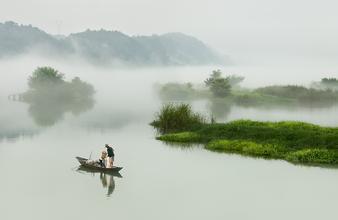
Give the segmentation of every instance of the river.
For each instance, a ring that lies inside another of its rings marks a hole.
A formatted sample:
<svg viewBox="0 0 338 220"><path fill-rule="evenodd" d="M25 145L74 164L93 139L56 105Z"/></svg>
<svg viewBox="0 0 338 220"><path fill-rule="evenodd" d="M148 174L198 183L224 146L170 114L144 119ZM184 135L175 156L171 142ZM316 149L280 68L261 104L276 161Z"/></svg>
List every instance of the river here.
<svg viewBox="0 0 338 220"><path fill-rule="evenodd" d="M245 219L256 220L273 219L337 219L336 205L338 201L338 170L317 167L297 166L284 161L256 159L235 155L210 152L197 145L189 147L172 146L155 140L156 133L148 124L162 103L154 92L154 83L173 81L201 82L213 68L209 67L190 67L138 69L107 69L49 62L48 64L66 73L67 80L76 75L93 84L96 90L95 103L92 109L80 113L60 112L55 115L40 116L26 104L7 100L7 94L25 91L28 74L43 62L29 62L25 59L18 61L7 61L2 63L0 69L3 75L0 91L0 178L0 219L6 220L17 219L51 220L68 219L159 219ZM337 108L297 110L279 109L262 109L233 107L222 120L227 121L242 118L262 120L301 120L328 126L338 126ZM97 158L105 143L113 144L116 156L116 165L123 166L122 177L106 175L78 170L78 163L74 156ZM298 82L309 82L322 75L310 74L305 80L291 77L264 77L271 69L264 72L258 71L254 78L250 73L249 68L240 69L230 67L222 69L226 72L239 73L246 70L247 86L266 85L270 83ZM208 104L201 101L193 103L194 108L203 113L208 113ZM54 119L44 123L45 118Z"/></svg>

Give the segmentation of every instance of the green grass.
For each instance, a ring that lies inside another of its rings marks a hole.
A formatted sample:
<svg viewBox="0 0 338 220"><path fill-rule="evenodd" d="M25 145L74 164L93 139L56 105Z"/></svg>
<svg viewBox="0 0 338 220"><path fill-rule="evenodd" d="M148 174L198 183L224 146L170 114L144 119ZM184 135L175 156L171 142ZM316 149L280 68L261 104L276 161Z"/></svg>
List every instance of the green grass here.
<svg viewBox="0 0 338 220"><path fill-rule="evenodd" d="M294 163L313 164L338 164L338 128L324 127L302 122L283 121L281 122L262 122L246 120L240 120L222 124L205 124L200 128L193 131L177 133L173 133L160 136L158 139L163 141L193 143L204 143L206 149L214 151L223 152L238 153L244 155L275 159L283 159Z"/></svg>
<svg viewBox="0 0 338 220"><path fill-rule="evenodd" d="M200 142L201 140L200 136L196 133L192 132L179 132L181 133L176 133L163 135L156 138L156 139L164 141L173 142L191 143L196 142Z"/></svg>
<svg viewBox="0 0 338 220"><path fill-rule="evenodd" d="M285 149L277 145L271 144L261 144L250 141L230 140L216 140L208 143L205 148L209 150L221 152L239 153L240 154L253 156L260 157L269 158L280 159L285 153Z"/></svg>
<svg viewBox="0 0 338 220"><path fill-rule="evenodd" d="M281 145L288 148L297 149L301 149L305 147L310 146L319 148L338 149L338 129L336 128L322 127L308 123L288 121L276 122L262 122L246 120L239 120L223 124L210 124L202 126L202 128L196 131L205 142L217 139L244 140L250 140L259 143L272 143Z"/></svg>
<svg viewBox="0 0 338 220"><path fill-rule="evenodd" d="M338 164L338 154L336 150L332 150L313 148L307 148L300 150L294 151L275 144L261 144L250 141L230 140L216 140L208 143L205 147L206 149L219 152L236 153L243 155L250 156L266 158L271 159L283 159L293 163L306 164Z"/></svg>
<svg viewBox="0 0 338 220"><path fill-rule="evenodd" d="M338 164L338 156L337 151L324 149L318 149L315 148L311 149L305 149L289 153L286 155L285 159L291 162L296 163L301 163L322 164Z"/></svg>

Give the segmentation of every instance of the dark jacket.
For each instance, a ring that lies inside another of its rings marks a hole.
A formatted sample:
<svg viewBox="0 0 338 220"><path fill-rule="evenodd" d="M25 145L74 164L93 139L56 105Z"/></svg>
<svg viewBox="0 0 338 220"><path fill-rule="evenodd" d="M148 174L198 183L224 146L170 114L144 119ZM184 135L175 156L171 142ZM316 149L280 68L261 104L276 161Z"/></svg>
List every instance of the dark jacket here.
<svg viewBox="0 0 338 220"><path fill-rule="evenodd" d="M113 148L108 146L107 149L108 158L109 157L114 157L114 152Z"/></svg>

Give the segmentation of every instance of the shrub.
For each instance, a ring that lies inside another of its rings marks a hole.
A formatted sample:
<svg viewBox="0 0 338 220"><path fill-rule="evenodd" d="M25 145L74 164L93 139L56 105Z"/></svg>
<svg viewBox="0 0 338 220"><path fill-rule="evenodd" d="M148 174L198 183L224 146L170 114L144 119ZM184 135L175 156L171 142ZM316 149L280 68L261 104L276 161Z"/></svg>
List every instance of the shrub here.
<svg viewBox="0 0 338 220"><path fill-rule="evenodd" d="M181 104L177 105L171 104L165 104L161 109L159 113L157 113L155 120L150 124L162 133L165 133L177 131L186 131L195 129L200 128L202 124L206 122L205 118L199 114L193 112L190 105L186 104Z"/></svg>
<svg viewBox="0 0 338 220"><path fill-rule="evenodd" d="M163 85L162 85L159 91L159 94L162 99L181 100L192 98L195 95L196 91L191 83L186 83L182 84L180 83L168 83Z"/></svg>

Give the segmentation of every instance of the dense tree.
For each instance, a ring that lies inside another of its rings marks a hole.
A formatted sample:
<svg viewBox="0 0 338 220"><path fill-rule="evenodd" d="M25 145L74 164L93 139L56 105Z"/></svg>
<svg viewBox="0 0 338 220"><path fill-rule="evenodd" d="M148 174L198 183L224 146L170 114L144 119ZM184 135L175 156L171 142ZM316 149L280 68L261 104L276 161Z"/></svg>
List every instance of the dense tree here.
<svg viewBox="0 0 338 220"><path fill-rule="evenodd" d="M31 75L28 80L28 84L31 89L38 89L47 87L52 86L59 85L66 82L64 80L64 75L60 73L56 70L50 67L39 67L32 73L32 77Z"/></svg>
<svg viewBox="0 0 338 220"><path fill-rule="evenodd" d="M217 69L219 70L213 70L212 73L209 78L208 78L204 81L206 86L209 87L214 81L215 80L221 78L222 73L221 70Z"/></svg>
<svg viewBox="0 0 338 220"><path fill-rule="evenodd" d="M215 97L225 97L231 94L231 86L230 82L229 77L224 78L223 76L222 78L222 72L219 70L214 70L210 76L210 77L205 80L205 85L208 87Z"/></svg>
<svg viewBox="0 0 338 220"><path fill-rule="evenodd" d="M93 95L95 91L92 85L83 81L78 77L73 78L70 82L64 81L64 75L58 71L50 67L38 67L28 79L29 90L22 95L23 101L29 104L29 113L34 119L36 123L42 126L51 126L59 120L62 119L65 112L71 112L75 115L85 111L93 107L94 103Z"/></svg>

